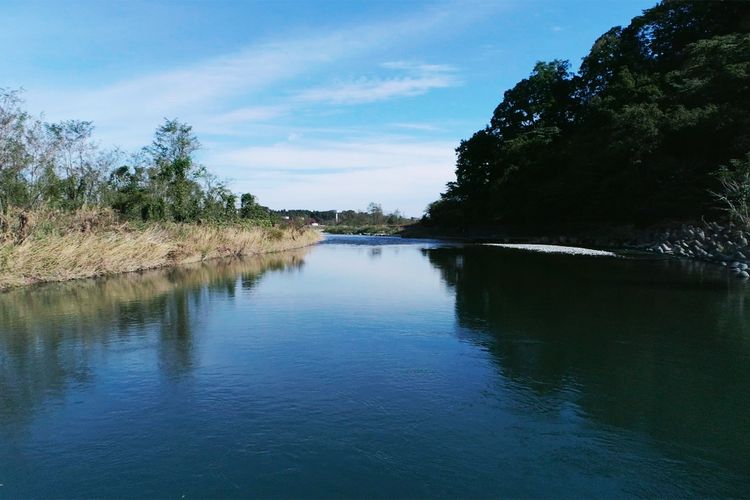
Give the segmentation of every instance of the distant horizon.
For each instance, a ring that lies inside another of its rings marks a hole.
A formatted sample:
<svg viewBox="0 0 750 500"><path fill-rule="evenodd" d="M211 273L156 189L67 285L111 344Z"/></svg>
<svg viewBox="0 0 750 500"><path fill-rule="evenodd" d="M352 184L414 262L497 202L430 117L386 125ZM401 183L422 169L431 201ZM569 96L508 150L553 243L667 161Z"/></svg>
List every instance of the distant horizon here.
<svg viewBox="0 0 750 500"><path fill-rule="evenodd" d="M591 1L562 4L540 1L469 2L359 3L333 1L309 3L159 2L6 2L0 9L0 38L6 51L0 63L0 88L23 89L27 110L50 121L78 119L94 121L96 139L104 146L118 146L129 152L146 145L164 118L176 118L191 125L203 146L197 158L219 177L228 179L232 191L253 193L261 204L275 210L365 210L368 202L380 203L386 212L400 211L407 217L418 217L454 177L454 147L484 125L506 89L528 75L537 60L569 59L574 70L599 35L614 25L623 25L657 2L633 0L611 4Z"/></svg>

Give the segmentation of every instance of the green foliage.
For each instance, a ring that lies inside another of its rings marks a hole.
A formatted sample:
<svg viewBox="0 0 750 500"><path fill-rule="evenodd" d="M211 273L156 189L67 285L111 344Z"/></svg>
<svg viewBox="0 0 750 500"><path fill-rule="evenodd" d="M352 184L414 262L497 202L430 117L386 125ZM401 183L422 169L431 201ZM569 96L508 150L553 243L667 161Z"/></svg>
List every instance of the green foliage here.
<svg viewBox="0 0 750 500"><path fill-rule="evenodd" d="M456 181L449 183L440 200L427 207L426 221L447 226L504 225L542 227L623 223L650 223L677 218L693 218L716 211L714 192L725 187L716 172L719 165L736 165L729 160L744 157L750 148L750 2L705 2L680 0L663 2L633 19L629 26L613 28L597 39L575 75L570 72L567 61L538 62L530 75L505 93L487 126L457 147Z"/></svg>
<svg viewBox="0 0 750 500"><path fill-rule="evenodd" d="M268 219L270 214L268 209L258 204L255 197L249 193L244 193L240 199L240 217L244 219Z"/></svg>
<svg viewBox="0 0 750 500"><path fill-rule="evenodd" d="M327 226L340 225L345 228L369 226L383 226L388 225L399 226L415 221L403 216L398 209L387 214L379 203L371 202L365 211L349 210L338 211L334 210L321 211L305 210L280 210L272 212L272 217L278 220L282 220L321 224Z"/></svg>
<svg viewBox="0 0 750 500"><path fill-rule="evenodd" d="M152 143L127 159L119 150L103 150L92 141L93 123L86 121L71 120L57 123L47 123L32 117L22 109L22 101L18 92L0 89L0 216L14 207L24 210L49 208L72 211L87 207L111 207L123 217L132 221L162 221L187 222L203 220L217 222L244 220L258 225L271 226L273 222L268 209L257 204L254 197L248 194L242 195L242 207L237 208L238 197L194 159L200 145L190 126L175 120L167 120L156 130Z"/></svg>

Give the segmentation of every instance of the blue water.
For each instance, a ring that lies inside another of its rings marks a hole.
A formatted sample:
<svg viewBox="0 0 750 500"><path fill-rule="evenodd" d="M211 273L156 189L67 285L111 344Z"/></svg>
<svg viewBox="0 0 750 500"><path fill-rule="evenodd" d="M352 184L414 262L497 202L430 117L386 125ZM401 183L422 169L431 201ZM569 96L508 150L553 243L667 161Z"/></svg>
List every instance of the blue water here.
<svg viewBox="0 0 750 500"><path fill-rule="evenodd" d="M338 236L306 251L109 278L29 288L0 295L0 498L59 497L601 497L748 496L750 492L750 309L747 288L716 269L666 260L546 255L497 248L392 238Z"/></svg>

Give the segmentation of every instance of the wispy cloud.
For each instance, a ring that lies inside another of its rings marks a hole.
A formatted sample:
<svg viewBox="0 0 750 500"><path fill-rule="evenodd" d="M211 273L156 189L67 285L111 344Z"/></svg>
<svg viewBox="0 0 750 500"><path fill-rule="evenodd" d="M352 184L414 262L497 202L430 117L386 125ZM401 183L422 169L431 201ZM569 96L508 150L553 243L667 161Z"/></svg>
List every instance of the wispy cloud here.
<svg viewBox="0 0 750 500"><path fill-rule="evenodd" d="M479 14L468 15L456 5L449 4L429 9L401 19L346 27L338 30L321 33L310 32L294 37L281 37L275 41L259 42L239 51L192 64L89 88L48 88L29 86L26 96L31 108L45 111L50 119L82 118L94 121L105 142L115 142L127 147L150 136L150 131L165 117L179 117L194 124L199 132L203 123L216 119L236 120L257 119L270 118L270 108L251 110L245 109L252 101L262 99L263 92L272 89L277 96L279 87L294 85L295 79L304 75L306 79L354 58L370 57L375 53L433 33L440 33L445 26L468 21ZM385 69L405 71L405 76L388 79L372 78L337 84L339 88L312 88L296 92L298 99L342 103L367 102L403 95L414 95L456 83L456 79L447 68L436 66L412 66L393 64Z"/></svg>
<svg viewBox="0 0 750 500"><path fill-rule="evenodd" d="M165 117L179 116L199 125L222 113L211 112L217 108L226 108L228 101L237 96L250 95L281 81L292 78L314 65L323 64L343 55L346 50L337 46L338 35L259 45L234 54L195 64L190 66L139 77L94 89L68 89L44 90L30 89L28 96L30 103L45 110L52 120L73 117L91 119L113 140L121 139L127 144L134 135L140 140L146 135ZM224 114L229 120L249 116L249 109L228 109ZM256 108L256 116L260 116L261 108L267 118L272 111L270 107Z"/></svg>
<svg viewBox="0 0 750 500"><path fill-rule="evenodd" d="M264 203L278 207L295 205L319 208L334 202L337 207L354 206L373 199L417 215L442 188L453 172L453 141L439 142L387 136L388 123L377 125L379 130L354 130L346 125L319 119L339 106L347 110L356 105L411 97L463 84L457 68L448 65L409 61L387 61L394 51L452 32L482 17L483 9L496 8L483 2L468 10L460 3L447 3L414 10L411 15L385 21L346 26L336 30L308 32L254 43L240 50L177 67L86 88L48 88L28 86L27 100L32 110L45 110L49 120L77 118L94 120L100 142L131 149L149 143L154 129L165 117L176 117L193 125L205 146L201 160L220 175L234 179L232 188L256 193ZM400 124L401 131L429 131L427 126ZM335 129L348 129L346 133L361 133L355 140ZM342 74L367 76L335 78ZM318 130L300 133L307 126ZM238 143L257 145L237 148Z"/></svg>
<svg viewBox="0 0 750 500"><path fill-rule="evenodd" d="M381 64L380 66L387 69L398 70L402 70L420 74L431 73L449 73L455 71L454 67L450 65L440 64L432 64L418 63L406 61L390 61Z"/></svg>
<svg viewBox="0 0 750 500"><path fill-rule="evenodd" d="M421 95L435 89L454 87L462 83L456 74L455 68L445 65L412 65L404 63L384 63L381 67L392 70L400 70L406 74L385 78L359 78L353 81L345 82L338 82L328 86L308 89L296 95L296 99L303 102L321 102L333 104L351 105L378 102L396 98Z"/></svg>
<svg viewBox="0 0 750 500"><path fill-rule="evenodd" d="M215 153L209 159L212 165L221 166L222 170L233 173L235 185L240 189L250 190L272 207L290 206L291 200L298 205L321 209L357 206L376 199L392 209L398 208L412 215L419 215L425 207L444 187L445 183L452 175L454 160L453 142L401 140L385 136L378 138L355 138L344 141L315 141L300 143L279 143L269 146L256 146Z"/></svg>
<svg viewBox="0 0 750 500"><path fill-rule="evenodd" d="M218 164L235 166L242 169L259 170L271 170L282 168L289 170L311 168L321 169L330 168L396 168L416 164L433 164L445 159L445 151L447 147L452 161L452 143L434 141L420 142L397 140L385 137L378 140L351 139L346 141L317 141L312 143L290 144L285 142L267 146L254 146L222 152L212 156L212 160Z"/></svg>
<svg viewBox="0 0 750 500"><path fill-rule="evenodd" d="M392 123L388 125L395 128L427 132L433 132L443 130L440 126L434 124L428 123Z"/></svg>
<svg viewBox="0 0 750 500"><path fill-rule="evenodd" d="M250 122L262 122L271 120L287 114L290 110L289 106L280 104L272 106L253 106L243 107L226 112L220 113L209 118L210 124L227 125Z"/></svg>

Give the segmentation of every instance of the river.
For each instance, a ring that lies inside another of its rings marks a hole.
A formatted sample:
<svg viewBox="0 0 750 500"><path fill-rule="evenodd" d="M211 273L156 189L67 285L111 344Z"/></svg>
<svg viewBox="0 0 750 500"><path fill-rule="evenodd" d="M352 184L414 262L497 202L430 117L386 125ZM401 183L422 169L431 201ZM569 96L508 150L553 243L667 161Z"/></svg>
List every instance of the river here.
<svg viewBox="0 0 750 500"><path fill-rule="evenodd" d="M0 498L61 497L617 497L748 496L750 483L750 288L711 266L633 255L612 257L542 254L505 248L376 237L335 237L304 251L22 289L0 295Z"/></svg>

